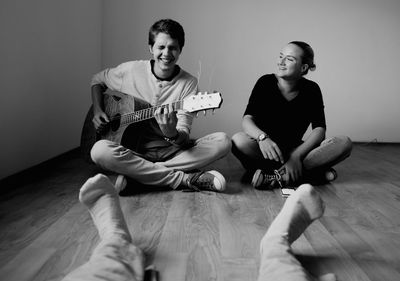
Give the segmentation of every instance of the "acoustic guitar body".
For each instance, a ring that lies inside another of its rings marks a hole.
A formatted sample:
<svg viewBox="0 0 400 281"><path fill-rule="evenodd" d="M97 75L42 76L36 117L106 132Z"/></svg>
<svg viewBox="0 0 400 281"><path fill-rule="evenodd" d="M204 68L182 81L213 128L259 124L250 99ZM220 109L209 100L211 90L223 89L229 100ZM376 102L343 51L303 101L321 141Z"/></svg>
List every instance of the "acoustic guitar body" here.
<svg viewBox="0 0 400 281"><path fill-rule="evenodd" d="M96 131L93 122L93 106L91 106L86 116L81 135L81 150L86 160L91 161L90 152L93 146L98 140L105 139L121 144L129 148L135 147L135 139L133 135L135 131L140 132L139 128L150 124L148 122L155 123L157 122L153 119L138 123L129 123L124 120L124 115L131 114L136 111L143 109L150 108L150 104L142 100L120 92L107 90L104 94L104 100L105 112L111 121L102 131ZM125 136L125 132L128 128L129 134L129 138Z"/></svg>

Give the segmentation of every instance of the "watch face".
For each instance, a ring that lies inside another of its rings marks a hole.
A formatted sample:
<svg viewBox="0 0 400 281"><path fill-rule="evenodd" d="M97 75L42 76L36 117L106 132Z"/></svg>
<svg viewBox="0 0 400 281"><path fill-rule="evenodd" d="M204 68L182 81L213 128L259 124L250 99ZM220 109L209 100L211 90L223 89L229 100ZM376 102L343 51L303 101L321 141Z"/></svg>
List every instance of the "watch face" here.
<svg viewBox="0 0 400 281"><path fill-rule="evenodd" d="M265 134L260 134L258 138L260 142L261 141L263 140L267 137L266 136Z"/></svg>

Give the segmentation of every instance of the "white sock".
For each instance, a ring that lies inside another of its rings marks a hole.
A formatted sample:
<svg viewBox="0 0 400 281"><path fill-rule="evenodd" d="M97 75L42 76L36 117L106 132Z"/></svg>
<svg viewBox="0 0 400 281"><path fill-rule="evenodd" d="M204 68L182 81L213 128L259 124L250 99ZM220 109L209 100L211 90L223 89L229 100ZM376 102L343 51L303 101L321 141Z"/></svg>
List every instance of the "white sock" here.
<svg viewBox="0 0 400 281"><path fill-rule="evenodd" d="M305 230L312 222L322 216L324 211L324 203L318 194L310 184L303 184L291 195L287 198L285 203L281 210L270 226L265 236L274 235L288 235L289 244L293 243Z"/></svg>
<svg viewBox="0 0 400 281"><path fill-rule="evenodd" d="M101 238L102 239L111 238L118 236L129 242L132 240L121 209L118 195L114 187L109 178L101 174L100 174L88 179L80 189L79 198L80 202L85 205L88 209Z"/></svg>

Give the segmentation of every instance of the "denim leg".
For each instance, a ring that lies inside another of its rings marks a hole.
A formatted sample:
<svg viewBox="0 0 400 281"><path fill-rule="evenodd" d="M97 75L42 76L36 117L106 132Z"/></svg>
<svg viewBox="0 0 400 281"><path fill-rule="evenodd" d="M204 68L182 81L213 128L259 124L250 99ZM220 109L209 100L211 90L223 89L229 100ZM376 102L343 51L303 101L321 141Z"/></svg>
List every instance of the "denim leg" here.
<svg viewBox="0 0 400 281"><path fill-rule="evenodd" d="M329 168L342 161L349 156L350 156L352 148L352 142L348 137L344 136L336 136L324 140L320 145L320 146L314 149L307 155L303 161L304 170L325 169Z"/></svg>

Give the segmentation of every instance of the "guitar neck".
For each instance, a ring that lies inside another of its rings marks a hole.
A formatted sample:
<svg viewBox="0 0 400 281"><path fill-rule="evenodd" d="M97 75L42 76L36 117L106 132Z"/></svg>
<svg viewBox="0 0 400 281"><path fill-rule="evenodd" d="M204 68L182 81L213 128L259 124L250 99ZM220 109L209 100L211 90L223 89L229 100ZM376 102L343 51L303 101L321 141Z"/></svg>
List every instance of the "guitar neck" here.
<svg viewBox="0 0 400 281"><path fill-rule="evenodd" d="M116 117L112 118L113 119L120 118L121 120L121 125L125 125L134 123L153 118L154 114L157 109L162 108L169 107L171 104L174 111L176 111L182 109L183 100L179 100L170 104L165 104L158 106L151 107L139 110Z"/></svg>

